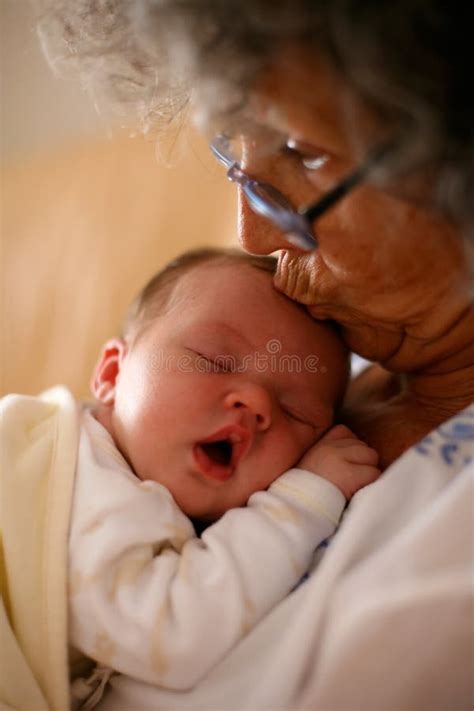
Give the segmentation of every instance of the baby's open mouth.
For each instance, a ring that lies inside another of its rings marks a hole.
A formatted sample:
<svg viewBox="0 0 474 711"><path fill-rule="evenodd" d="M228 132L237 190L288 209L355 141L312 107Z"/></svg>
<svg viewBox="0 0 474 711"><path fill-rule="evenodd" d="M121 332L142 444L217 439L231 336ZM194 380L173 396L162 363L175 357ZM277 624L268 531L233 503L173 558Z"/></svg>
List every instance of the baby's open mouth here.
<svg viewBox="0 0 474 711"><path fill-rule="evenodd" d="M217 465L227 466L231 463L232 455L232 443L226 440L221 440L216 442L204 443L200 445L207 456Z"/></svg>
<svg viewBox="0 0 474 711"><path fill-rule="evenodd" d="M234 425L223 428L210 437L196 444L193 450L195 461L200 472L206 476L219 481L225 481L231 477L239 461L247 452L251 442L250 432L242 427Z"/></svg>

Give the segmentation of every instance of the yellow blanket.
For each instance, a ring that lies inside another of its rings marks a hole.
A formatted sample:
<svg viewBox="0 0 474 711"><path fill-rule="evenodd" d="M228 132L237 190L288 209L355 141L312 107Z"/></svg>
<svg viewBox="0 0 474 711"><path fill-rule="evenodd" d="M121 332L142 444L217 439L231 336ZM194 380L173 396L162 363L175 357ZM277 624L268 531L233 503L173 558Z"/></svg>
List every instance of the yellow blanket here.
<svg viewBox="0 0 474 711"><path fill-rule="evenodd" d="M67 643L67 556L68 532L79 432L77 406L70 392L59 386L37 397L10 395L0 401L0 451L1 459L0 482L0 588L1 592L0 617L0 707L24 711L65 711L69 706Z"/></svg>

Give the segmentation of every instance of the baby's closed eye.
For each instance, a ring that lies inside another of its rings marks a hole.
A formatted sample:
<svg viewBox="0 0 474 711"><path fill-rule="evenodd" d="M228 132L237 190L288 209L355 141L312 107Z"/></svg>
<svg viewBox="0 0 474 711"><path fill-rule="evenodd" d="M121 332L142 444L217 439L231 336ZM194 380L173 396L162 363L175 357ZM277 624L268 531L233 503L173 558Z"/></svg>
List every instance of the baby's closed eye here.
<svg viewBox="0 0 474 711"><path fill-rule="evenodd" d="M293 406L282 403L281 408L285 415L290 419L297 422L312 428L315 429L316 425L314 424L309 416L302 412L301 412Z"/></svg>
<svg viewBox="0 0 474 711"><path fill-rule="evenodd" d="M194 351L200 363L204 365L206 372L215 372L224 373L235 372L237 367L237 362L235 357L230 355L217 355L215 356L198 351Z"/></svg>

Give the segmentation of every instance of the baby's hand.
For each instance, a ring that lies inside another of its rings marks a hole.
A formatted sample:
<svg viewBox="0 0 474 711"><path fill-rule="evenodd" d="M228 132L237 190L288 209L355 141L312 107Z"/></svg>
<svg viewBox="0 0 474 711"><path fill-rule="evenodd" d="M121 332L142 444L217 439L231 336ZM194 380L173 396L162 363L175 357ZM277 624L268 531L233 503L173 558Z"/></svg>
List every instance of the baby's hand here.
<svg viewBox="0 0 474 711"><path fill-rule="evenodd" d="M314 445L307 451L297 466L310 471L329 481L339 488L348 501L361 488L373 482L379 477L381 472L376 466L378 459L378 453L359 439L345 425L336 425L330 430Z"/></svg>

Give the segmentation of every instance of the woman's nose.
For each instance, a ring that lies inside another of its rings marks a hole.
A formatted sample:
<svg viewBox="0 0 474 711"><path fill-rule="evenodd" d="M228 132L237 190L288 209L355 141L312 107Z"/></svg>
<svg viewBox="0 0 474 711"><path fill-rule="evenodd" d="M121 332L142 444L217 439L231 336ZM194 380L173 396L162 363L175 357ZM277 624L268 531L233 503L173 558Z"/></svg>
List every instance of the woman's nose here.
<svg viewBox="0 0 474 711"><path fill-rule="evenodd" d="M266 388L259 384L248 382L240 385L227 394L225 401L225 406L229 409L241 409L246 417L251 417L255 422L256 426L259 431L265 431L270 427L272 419L272 400L271 395Z"/></svg>
<svg viewBox="0 0 474 711"><path fill-rule="evenodd" d="M241 141L242 158L241 163L242 169L249 175L261 182L269 185L281 192L284 197L296 206L305 204L314 199L314 189L303 176L301 161L294 157L283 155L278 151L266 151L259 147L250 139L243 137ZM242 189L238 188L238 230L240 242L246 251L256 254L268 254L283 249L295 249L287 240L285 234L269 220L255 213L252 209Z"/></svg>
<svg viewBox="0 0 474 711"><path fill-rule="evenodd" d="M289 249L289 245L282 232L275 227L271 222L255 213L251 208L242 190L238 188L238 230L239 240L244 250L251 253L260 255L265 254L269 254L281 249Z"/></svg>

